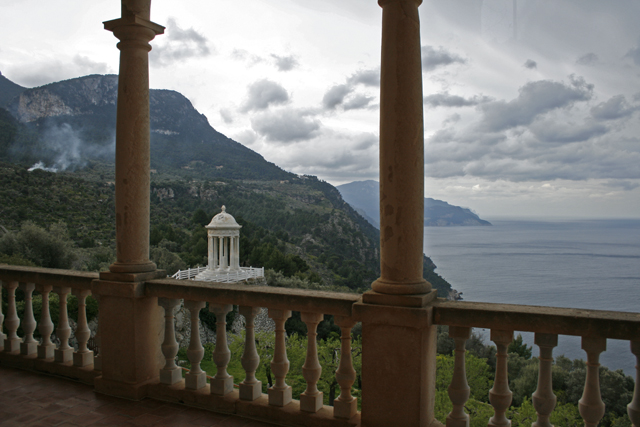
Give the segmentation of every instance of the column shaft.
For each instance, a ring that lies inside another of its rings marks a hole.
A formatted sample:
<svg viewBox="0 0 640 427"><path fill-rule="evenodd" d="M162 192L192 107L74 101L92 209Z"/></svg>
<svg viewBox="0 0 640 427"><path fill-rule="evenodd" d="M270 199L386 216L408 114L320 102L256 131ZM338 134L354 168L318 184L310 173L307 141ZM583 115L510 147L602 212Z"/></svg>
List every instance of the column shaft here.
<svg viewBox="0 0 640 427"><path fill-rule="evenodd" d="M372 284L373 291L385 294L423 294L431 291L431 285L423 279L424 170L424 153L422 79L420 33L418 10L421 0L378 0L383 9L382 32L380 130L380 185L381 277Z"/></svg>

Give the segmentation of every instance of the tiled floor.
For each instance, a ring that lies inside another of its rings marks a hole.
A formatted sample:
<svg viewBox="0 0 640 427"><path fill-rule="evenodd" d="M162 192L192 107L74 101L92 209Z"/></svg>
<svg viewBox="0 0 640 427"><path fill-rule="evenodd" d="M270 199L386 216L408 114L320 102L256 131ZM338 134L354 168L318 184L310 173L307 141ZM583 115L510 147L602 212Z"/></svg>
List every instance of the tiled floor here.
<svg viewBox="0 0 640 427"><path fill-rule="evenodd" d="M96 394L90 386L58 378L0 366L0 426L7 426L181 426L274 427L275 425L235 416L220 414L180 405L148 399L137 402Z"/></svg>

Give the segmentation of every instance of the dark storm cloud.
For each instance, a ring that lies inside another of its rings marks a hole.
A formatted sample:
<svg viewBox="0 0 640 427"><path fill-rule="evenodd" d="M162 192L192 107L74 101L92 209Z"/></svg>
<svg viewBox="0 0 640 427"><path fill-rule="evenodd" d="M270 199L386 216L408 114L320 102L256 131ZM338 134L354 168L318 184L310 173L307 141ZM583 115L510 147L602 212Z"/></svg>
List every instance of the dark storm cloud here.
<svg viewBox="0 0 640 427"><path fill-rule="evenodd" d="M251 122L253 130L270 141L285 143L292 143L311 139L318 135L320 130L321 124L317 119L309 117L312 113L307 110L288 108L272 111L266 111L252 117Z"/></svg>
<svg viewBox="0 0 640 427"><path fill-rule="evenodd" d="M456 95L451 95L447 92L424 96L424 104L430 107L459 107L474 106L491 101L491 98L484 96L474 96L470 98L466 98Z"/></svg>
<svg viewBox="0 0 640 427"><path fill-rule="evenodd" d="M483 115L480 127L489 131L500 131L515 127L529 124L538 116L553 110L568 107L579 101L587 101L592 97L593 85L586 83L583 78L571 76L569 84L547 80L542 80L528 83L521 87L517 98L508 102L502 101L496 101L480 105Z"/></svg>
<svg viewBox="0 0 640 427"><path fill-rule="evenodd" d="M594 53L588 53L576 59L576 64L580 65L584 65L591 66L597 64L599 61L599 57Z"/></svg>
<svg viewBox="0 0 640 427"><path fill-rule="evenodd" d="M70 59L59 59L33 64L33 63L23 66L10 68L8 75L20 76L14 80L19 81L21 85L28 87L35 87L54 82L90 74L107 74L111 71L107 64L102 62L97 62L85 56L77 55Z"/></svg>
<svg viewBox="0 0 640 427"><path fill-rule="evenodd" d="M525 68L530 69L537 69L537 62L533 60L529 59L527 59L523 65Z"/></svg>
<svg viewBox="0 0 640 427"><path fill-rule="evenodd" d="M287 103L289 100L289 96L285 88L277 83L267 79L263 79L255 82L248 86L247 91L247 98L238 111L247 112L253 110L262 110L266 109L271 105L279 105Z"/></svg>
<svg viewBox="0 0 640 427"><path fill-rule="evenodd" d="M422 47L422 63L423 71L432 71L438 68L457 63L461 64L465 64L467 60L458 55L447 50L441 46L436 48L432 46L427 45Z"/></svg>
<svg viewBox="0 0 640 427"><path fill-rule="evenodd" d="M615 95L607 101L601 103L593 107L591 111L592 116L598 120L613 120L629 116L639 109L637 106L631 106L623 95Z"/></svg>
<svg viewBox="0 0 640 427"><path fill-rule="evenodd" d="M167 28L164 36L157 41L158 45L155 44L150 54L150 60L157 66L167 66L173 64L177 61L183 61L187 59L209 56L212 50L209 46L207 38L192 28L184 29L179 27L174 18L169 18L167 22Z"/></svg>
<svg viewBox="0 0 640 427"><path fill-rule="evenodd" d="M347 95L349 95L354 89L346 84L341 84L334 86L327 91L323 97L322 102L324 108L329 109L335 109L339 105L343 104Z"/></svg>
<svg viewBox="0 0 640 427"><path fill-rule="evenodd" d="M296 57L292 55L282 56L274 54L270 54L273 59L276 67L279 71L289 71L295 68L299 65L298 61Z"/></svg>

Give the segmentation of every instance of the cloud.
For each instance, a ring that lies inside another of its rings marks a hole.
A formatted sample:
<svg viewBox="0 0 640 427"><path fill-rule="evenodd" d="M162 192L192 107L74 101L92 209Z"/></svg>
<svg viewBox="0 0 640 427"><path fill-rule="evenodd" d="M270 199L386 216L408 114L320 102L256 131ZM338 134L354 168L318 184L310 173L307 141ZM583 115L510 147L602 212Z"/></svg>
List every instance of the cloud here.
<svg viewBox="0 0 640 427"><path fill-rule="evenodd" d="M529 59L527 59L523 65L525 68L530 69L537 69L537 62L533 60Z"/></svg>
<svg viewBox="0 0 640 427"><path fill-rule="evenodd" d="M484 96L479 96L477 95L470 98L466 98L456 95L451 95L447 92L424 96L424 104L430 107L459 107L474 106L491 101L491 98Z"/></svg>
<svg viewBox="0 0 640 427"><path fill-rule="evenodd" d="M237 141L246 146L250 146L254 144L257 140L258 136L253 130L249 129L244 130L239 132L233 135L232 138L233 140Z"/></svg>
<svg viewBox="0 0 640 427"><path fill-rule="evenodd" d="M270 54L273 59L276 67L279 71L289 71L299 66L299 63L296 57L292 55L281 56L274 54Z"/></svg>
<svg viewBox="0 0 640 427"><path fill-rule="evenodd" d="M231 54L231 58L240 61L249 63L251 66L264 61L264 58L257 55L251 53L246 50L242 49L234 49Z"/></svg>
<svg viewBox="0 0 640 427"><path fill-rule="evenodd" d="M229 124L233 123L234 119L233 120L233 115L231 111L225 108L220 108L219 113L224 123Z"/></svg>
<svg viewBox="0 0 640 427"><path fill-rule="evenodd" d="M266 111L256 115L251 118L251 125L253 130L270 141L279 142L287 144L311 139L318 135L321 125L318 119L307 117L311 115L310 111L301 109L285 108L273 111Z"/></svg>
<svg viewBox="0 0 640 427"><path fill-rule="evenodd" d="M111 72L110 67L105 63L101 62L97 62L88 57L80 55L76 55L71 58L59 58L48 60L35 64L30 64L18 67L12 67L10 73L20 77L14 80L19 81L21 85L29 87L35 87L54 82L91 74L107 74Z"/></svg>
<svg viewBox="0 0 640 427"><path fill-rule="evenodd" d="M335 109L339 105L344 103L346 96L352 92L354 89L346 84L342 84L334 86L327 91L323 97L322 104L327 109Z"/></svg>
<svg viewBox="0 0 640 427"><path fill-rule="evenodd" d="M277 83L267 79L263 79L255 82L248 86L247 91L247 98L239 110L242 112L247 112L253 110L262 110L266 109L271 105L281 105L289 102L289 95L284 87Z"/></svg>
<svg viewBox="0 0 640 427"><path fill-rule="evenodd" d="M345 101L343 105L344 110L360 109L368 107L370 103L374 98L363 94L357 94Z"/></svg>
<svg viewBox="0 0 640 427"><path fill-rule="evenodd" d="M546 142L565 143L585 141L598 136L605 134L609 129L604 125L586 122L580 125L572 123L552 121L553 120L540 120L535 123L529 128L536 137L541 141Z"/></svg>
<svg viewBox="0 0 640 427"><path fill-rule="evenodd" d="M150 54L150 59L154 65L162 67L171 65L179 61L183 61L193 58L205 57L210 55L213 49L209 47L207 38L193 28L184 29L179 27L174 18L169 18L167 22L167 28L164 36L158 39L158 45L154 46Z"/></svg>
<svg viewBox="0 0 640 427"><path fill-rule="evenodd" d="M580 65L584 65L591 66L597 64L599 61L599 57L594 53L587 53L576 60L576 64Z"/></svg>
<svg viewBox="0 0 640 427"><path fill-rule="evenodd" d="M636 106L631 106L623 95L617 95L612 97L607 101L601 103L593 107L591 111L592 116L598 120L613 120L629 116L640 108Z"/></svg>
<svg viewBox="0 0 640 427"><path fill-rule="evenodd" d="M485 130L494 131L499 131L530 124L535 118L552 110L570 107L577 102L591 99L593 92L593 85L587 84L583 78L571 76L569 84L547 80L542 80L528 83L519 89L519 96L509 102L497 101L486 103L480 106L483 116L480 126Z"/></svg>
<svg viewBox="0 0 640 427"><path fill-rule="evenodd" d="M636 47L629 50L624 57L627 58L632 59L635 64L636 65L640 65L640 46Z"/></svg>
<svg viewBox="0 0 640 427"><path fill-rule="evenodd" d="M376 87L380 86L380 68L373 68L375 69L360 70L355 73L347 79L347 83L351 85L361 84L365 86Z"/></svg>
<svg viewBox="0 0 640 427"><path fill-rule="evenodd" d="M421 47L422 55L422 65L423 71L432 71L438 68L457 63L461 64L465 64L467 60L458 55L447 50L441 46L437 48L427 45Z"/></svg>

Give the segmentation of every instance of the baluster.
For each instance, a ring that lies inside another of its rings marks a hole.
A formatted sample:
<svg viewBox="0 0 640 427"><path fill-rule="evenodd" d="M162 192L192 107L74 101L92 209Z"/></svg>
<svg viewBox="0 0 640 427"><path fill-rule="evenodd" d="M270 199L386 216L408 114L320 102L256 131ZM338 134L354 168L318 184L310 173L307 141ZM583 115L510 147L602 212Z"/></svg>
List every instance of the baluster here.
<svg viewBox="0 0 640 427"><path fill-rule="evenodd" d="M49 297L53 287L49 285L40 285L37 287L42 297L42 307L40 320L38 325L38 329L42 337L42 342L37 348L38 359L50 359L54 357L55 344L51 341L50 337L54 329L54 325L50 316L50 304Z"/></svg>
<svg viewBox="0 0 640 427"><path fill-rule="evenodd" d="M357 413L357 399L351 395L351 388L357 376L352 364L351 345L351 330L355 324L355 320L349 317L341 316L334 316L334 323L341 328L341 352L339 366L336 372L336 378L341 390L340 396L334 400L334 417L348 419L352 418Z"/></svg>
<svg viewBox="0 0 640 427"><path fill-rule="evenodd" d="M180 299L158 298L158 305L164 308L165 316L165 324L164 339L161 348L163 354L165 358L165 365L160 371L160 383L168 385L172 385L182 380L182 370L176 365L175 358L178 352L178 345L175 338L175 332L174 315L176 307L180 304Z"/></svg>
<svg viewBox="0 0 640 427"><path fill-rule="evenodd" d="M627 412L630 419L634 427L640 427L640 357L640 341L631 341L630 345L631 351L636 357L636 378L634 390L634 394L633 398L631 402L627 407Z"/></svg>
<svg viewBox="0 0 640 427"><path fill-rule="evenodd" d="M507 348L513 339L513 331L495 330L491 330L491 340L496 344L497 350L497 359L495 379L493 388L489 391L489 400L494 409L494 415L489 421L488 426L492 427L507 426L511 426L511 421L506 418L505 414L511 403L512 399L512 393L509 388L508 381L508 359Z"/></svg>
<svg viewBox="0 0 640 427"><path fill-rule="evenodd" d="M69 287L54 287L54 291L59 295L59 322L56 331L56 335L60 342L59 346L54 352L54 358L55 362L61 363L65 364L72 361L73 357L73 348L69 346L68 340L70 336L71 330L68 319L67 304L67 299L68 295L71 291Z"/></svg>
<svg viewBox="0 0 640 427"><path fill-rule="evenodd" d="M20 320L17 315L15 296L15 291L18 286L18 281L11 281L2 283L7 290L8 300L7 316L4 323L7 330L8 335L4 342L4 349L3 351L12 353L20 351L20 346L21 340L17 334L17 330L20 324Z"/></svg>
<svg viewBox="0 0 640 427"><path fill-rule="evenodd" d="M317 336L317 326L323 319L323 315L320 313L301 312L301 320L307 325L307 348L305 362L302 368L303 376L307 384L306 390L300 395L300 410L314 413L323 407L323 393L318 390L317 383L321 376L322 368L318 359L316 338Z"/></svg>
<svg viewBox="0 0 640 427"><path fill-rule="evenodd" d="M207 304L203 301L197 301L185 300L184 305L189 310L191 321L191 333L189 347L187 351L187 355L191 365L191 369L185 376L185 388L193 390L197 390L206 386L206 374L201 368L200 364L204 355L204 350L200 340L199 317L199 311Z"/></svg>
<svg viewBox="0 0 640 427"><path fill-rule="evenodd" d="M75 336L78 341L78 351L73 354L73 362L74 366L82 367L94 364L93 363L93 352L86 347L91 333L87 323L86 308L86 297L91 294L91 290L83 290L73 289L72 294L76 296L78 301L78 321Z"/></svg>
<svg viewBox="0 0 640 427"><path fill-rule="evenodd" d="M557 346L558 342L558 334L551 334L535 333L534 343L539 346L540 351L539 364L539 371L537 388L532 397L533 405L537 413L537 420L532 425L532 427L553 427L549 420L552 412L556 405L557 398L553 392L552 385L552 380L553 348Z"/></svg>
<svg viewBox="0 0 640 427"><path fill-rule="evenodd" d="M469 427L469 415L465 413L464 406L470 395L470 389L467 380L465 363L466 351L465 346L466 342L471 336L471 327L463 327L449 326L449 336L455 340L455 357L452 381L448 388L448 394L453 405L453 410L447 415L446 424L447 427Z"/></svg>
<svg viewBox="0 0 640 427"><path fill-rule="evenodd" d="M101 331L100 322L98 322L96 332L94 338L95 347L94 350L94 370L98 371L102 371L102 365L101 344ZM100 299L100 295L96 294L93 294L93 298L97 301L99 307Z"/></svg>
<svg viewBox="0 0 640 427"><path fill-rule="evenodd" d="M7 338L5 334L3 333L3 329L4 317L2 309L2 289L4 286L4 282L0 281L0 351L4 351L4 342Z"/></svg>
<svg viewBox="0 0 640 427"><path fill-rule="evenodd" d="M291 315L291 310L281 310L269 309L268 316L275 321L275 344L274 355L270 365L275 378L275 384L268 389L268 397L269 405L283 407L292 401L292 388L286 384L286 378L289 368L289 363L286 353L285 330L284 326L286 321Z"/></svg>
<svg viewBox="0 0 640 427"><path fill-rule="evenodd" d="M241 400L253 401L262 396L262 382L256 379L255 372L259 365L260 360L255 343L255 326L254 324L255 318L260 311L260 307L239 306L239 312L245 319L245 327L246 333L244 351L241 360L243 368L246 374L245 379L239 385L239 396Z"/></svg>
<svg viewBox="0 0 640 427"><path fill-rule="evenodd" d="M602 352L606 350L606 338L594 338L582 337L582 349L587 352L587 370L584 390L578 406L580 414L585 422L585 427L596 427L603 416L605 412L605 406L601 398L599 379L599 357Z"/></svg>
<svg viewBox="0 0 640 427"><path fill-rule="evenodd" d="M210 380L210 386L211 394L223 396L233 391L233 377L227 373L227 366L230 360L230 352L227 344L226 325L226 314L231 311L233 307L229 304L215 304L209 303L209 310L216 315L216 344L213 356L214 362L217 367L216 376Z"/></svg>
<svg viewBox="0 0 640 427"><path fill-rule="evenodd" d="M35 283L20 283L20 289L24 291L25 304L24 319L23 317L22 325L24 333L23 341L20 345L20 353L23 355L29 355L36 354L38 342L34 339L33 334L36 328L36 323L33 312L32 295L35 288Z"/></svg>

